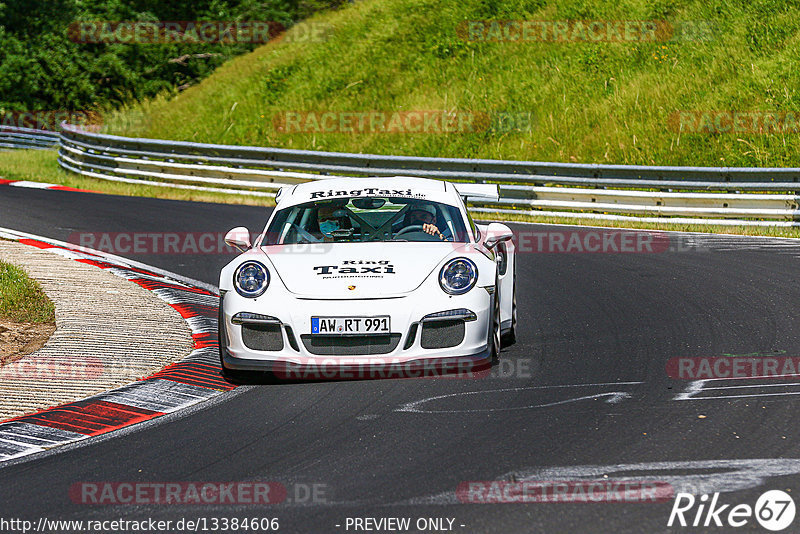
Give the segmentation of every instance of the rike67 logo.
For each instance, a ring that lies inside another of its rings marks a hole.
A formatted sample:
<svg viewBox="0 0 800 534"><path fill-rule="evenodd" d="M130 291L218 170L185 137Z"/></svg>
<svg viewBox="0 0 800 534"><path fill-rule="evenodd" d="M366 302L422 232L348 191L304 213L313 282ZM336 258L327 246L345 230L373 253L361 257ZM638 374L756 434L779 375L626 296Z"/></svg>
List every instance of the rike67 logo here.
<svg viewBox="0 0 800 534"><path fill-rule="evenodd" d="M709 502L709 495L703 494L698 500L692 493L677 493L668 521L667 526L720 527L741 527L746 525L754 518L762 528L772 531L782 531L791 525L795 517L796 512L795 503L789 494L780 490L770 490L760 496L753 507L748 504L723 504L719 502L720 493L714 493Z"/></svg>

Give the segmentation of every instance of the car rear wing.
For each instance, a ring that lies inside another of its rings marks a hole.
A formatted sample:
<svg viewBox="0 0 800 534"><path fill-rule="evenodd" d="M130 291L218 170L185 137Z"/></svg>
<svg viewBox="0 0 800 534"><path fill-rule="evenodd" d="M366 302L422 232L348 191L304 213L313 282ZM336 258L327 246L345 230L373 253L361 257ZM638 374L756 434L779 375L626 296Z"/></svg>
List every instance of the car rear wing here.
<svg viewBox="0 0 800 534"><path fill-rule="evenodd" d="M499 190L497 184L484 184L462 183L452 183L461 197L466 201L471 199L480 200L499 200Z"/></svg>
<svg viewBox="0 0 800 534"><path fill-rule="evenodd" d="M279 204L281 199L289 190L290 189L294 187L294 185L285 185L278 190L275 196L275 199L276 205Z"/></svg>

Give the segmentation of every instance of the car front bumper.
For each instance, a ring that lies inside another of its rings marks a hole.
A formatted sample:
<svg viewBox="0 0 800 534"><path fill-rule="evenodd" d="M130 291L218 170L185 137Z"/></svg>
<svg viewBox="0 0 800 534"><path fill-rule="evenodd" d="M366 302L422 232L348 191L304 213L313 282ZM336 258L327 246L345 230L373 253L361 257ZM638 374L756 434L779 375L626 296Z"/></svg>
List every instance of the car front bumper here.
<svg viewBox="0 0 800 534"><path fill-rule="evenodd" d="M389 371L401 368L406 370L419 368L464 369L484 365L489 359L488 333L491 322L493 291L477 286L465 295L453 296L441 292L416 292L402 297L369 299L333 300L298 298L290 294L274 295L270 298L249 299L229 290L222 300L222 314L226 348L222 360L226 369L261 371L348 368L360 369L377 368ZM311 333L311 316L334 317L371 317L384 315L390 316L391 336L322 336ZM233 317L242 312L269 318L264 326L274 338L269 350L258 350L253 342L253 333L260 325L234 324ZM442 312L458 313L457 318L429 316Z"/></svg>

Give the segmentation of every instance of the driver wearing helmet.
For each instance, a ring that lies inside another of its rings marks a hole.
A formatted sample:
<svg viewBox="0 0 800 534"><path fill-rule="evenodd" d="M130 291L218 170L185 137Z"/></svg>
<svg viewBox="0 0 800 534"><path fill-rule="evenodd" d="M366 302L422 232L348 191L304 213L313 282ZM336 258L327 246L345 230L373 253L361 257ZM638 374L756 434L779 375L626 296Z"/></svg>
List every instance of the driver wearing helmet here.
<svg viewBox="0 0 800 534"><path fill-rule="evenodd" d="M352 228L351 222L346 211L341 206L335 205L324 205L318 208L317 216L319 231L322 239L326 241L333 240L333 231L348 229Z"/></svg>
<svg viewBox="0 0 800 534"><path fill-rule="evenodd" d="M444 241L445 237L436 225L437 219L437 213L436 209L433 205L426 203L415 203L410 205L410 208L405 218L405 227L416 226L421 226L423 231L431 235L437 236Z"/></svg>

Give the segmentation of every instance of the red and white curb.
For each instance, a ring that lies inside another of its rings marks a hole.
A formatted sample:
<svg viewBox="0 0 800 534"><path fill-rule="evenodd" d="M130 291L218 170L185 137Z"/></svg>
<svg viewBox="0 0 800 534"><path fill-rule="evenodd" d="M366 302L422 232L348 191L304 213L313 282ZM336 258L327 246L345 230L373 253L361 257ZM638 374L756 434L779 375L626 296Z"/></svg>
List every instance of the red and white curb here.
<svg viewBox="0 0 800 534"><path fill-rule="evenodd" d="M96 266L131 281L152 292L179 312L192 330L194 350L182 360L134 383L78 401L46 409L39 412L0 422L0 462L22 457L65 444L104 434L186 408L220 395L237 387L222 378L220 372L217 332L218 292L211 286L112 255L41 237L0 228L0 237L49 251L76 261Z"/></svg>
<svg viewBox="0 0 800 534"><path fill-rule="evenodd" d="M94 191L86 190L55 184L21 180L16 180L0 179L0 185L6 185L16 187L39 189L57 190L66 191L81 192L94 193Z"/></svg>

